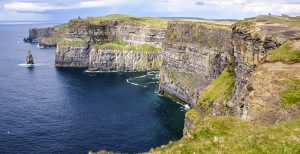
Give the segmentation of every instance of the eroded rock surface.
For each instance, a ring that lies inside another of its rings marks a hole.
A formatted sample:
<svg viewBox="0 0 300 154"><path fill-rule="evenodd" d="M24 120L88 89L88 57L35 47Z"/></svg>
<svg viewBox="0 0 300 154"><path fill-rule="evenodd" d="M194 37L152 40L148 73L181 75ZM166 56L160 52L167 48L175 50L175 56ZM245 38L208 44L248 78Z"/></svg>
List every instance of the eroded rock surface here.
<svg viewBox="0 0 300 154"><path fill-rule="evenodd" d="M222 71L230 61L230 53L232 50L231 41L231 31L228 26L217 25L213 25L202 23L182 21L174 22L169 23L166 39L164 43L163 61L163 65L160 72L160 77L159 92L170 97L177 98L195 107L198 98L204 88L215 78L219 76Z"/></svg>

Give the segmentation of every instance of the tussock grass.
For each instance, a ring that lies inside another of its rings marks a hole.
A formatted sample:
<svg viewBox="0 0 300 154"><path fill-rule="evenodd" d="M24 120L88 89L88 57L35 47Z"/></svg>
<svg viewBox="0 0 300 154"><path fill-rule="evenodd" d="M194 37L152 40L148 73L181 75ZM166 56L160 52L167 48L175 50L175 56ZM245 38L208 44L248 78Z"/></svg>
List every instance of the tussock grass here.
<svg viewBox="0 0 300 154"><path fill-rule="evenodd" d="M53 45L58 43L62 41L64 39L62 38L64 37L60 36L53 35L49 37L45 37L42 39L42 43L50 45Z"/></svg>
<svg viewBox="0 0 300 154"><path fill-rule="evenodd" d="M87 44L87 41L86 41L82 39L70 40L64 39L57 44L60 46L68 46L77 47L81 47Z"/></svg>
<svg viewBox="0 0 300 154"><path fill-rule="evenodd" d="M289 106L295 104L300 104L300 80L298 79L293 79L295 80L291 80L291 82L289 84L289 88L285 91L280 94L281 97L284 105L287 106Z"/></svg>
<svg viewBox="0 0 300 154"><path fill-rule="evenodd" d="M192 122L194 124L196 124L201 117L201 114L195 109L191 109L187 111L185 115L185 118Z"/></svg>
<svg viewBox="0 0 300 154"><path fill-rule="evenodd" d="M287 63L300 61L300 50L298 49L294 49L292 46L292 42L290 41L282 45L278 48L274 49L275 50L270 51L270 53L267 58L267 61L276 61L287 62Z"/></svg>
<svg viewBox="0 0 300 154"><path fill-rule="evenodd" d="M232 70L228 70L226 67L222 72L220 76L211 82L203 92L200 97L197 103L198 105L203 104L208 105L213 101L218 100L222 100L226 101L230 99L231 97L230 95L233 87L234 85L234 74Z"/></svg>
<svg viewBox="0 0 300 154"><path fill-rule="evenodd" d="M288 26L289 27L300 27L300 17L296 17L282 16L267 16L261 15L263 16L259 16L254 19L258 22L262 22L268 24L276 24L276 23Z"/></svg>
<svg viewBox="0 0 300 154"><path fill-rule="evenodd" d="M183 137L180 141L171 141L168 145L155 149L153 149L148 153L162 153L166 154L187 153L299 153L300 151L300 118L284 122L280 122L276 124L264 126L262 125L253 125L240 119L231 117L213 117L211 118L207 118L202 122L200 122L192 132L190 136Z"/></svg>
<svg viewBox="0 0 300 154"><path fill-rule="evenodd" d="M120 20L129 21L135 23L142 24L148 26L152 28L161 29L165 29L167 28L167 24L170 19L164 18L145 17L138 17L121 14L111 14L113 15L109 15L101 17L91 17L84 19L75 19L72 21L85 21L91 24L97 25L104 21L115 20Z"/></svg>
<svg viewBox="0 0 300 154"><path fill-rule="evenodd" d="M114 50L121 51L126 51L143 52L157 52L162 51L162 49L158 47L152 46L154 45L147 44L133 45L123 41L117 40L118 41L113 41L108 43L100 44L98 44L94 45L94 48L97 49Z"/></svg>

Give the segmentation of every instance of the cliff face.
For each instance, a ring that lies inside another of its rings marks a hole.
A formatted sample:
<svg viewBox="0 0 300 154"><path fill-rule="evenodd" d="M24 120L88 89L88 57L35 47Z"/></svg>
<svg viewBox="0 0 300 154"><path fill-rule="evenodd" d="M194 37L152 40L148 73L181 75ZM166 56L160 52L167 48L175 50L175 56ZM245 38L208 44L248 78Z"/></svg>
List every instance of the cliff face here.
<svg viewBox="0 0 300 154"><path fill-rule="evenodd" d="M88 67L89 65L89 48L88 44L78 45L74 45L70 44L72 45L58 45L55 56L55 64L56 66L65 67Z"/></svg>
<svg viewBox="0 0 300 154"><path fill-rule="evenodd" d="M114 20L100 21L97 23L90 23L83 20L73 20L68 25L64 40L58 46L56 53L56 59L55 64L59 67L89 67L89 70L94 71L137 71L158 70L161 64L161 52L143 51L132 51L136 50L137 46L147 44L154 48L160 48L162 43L161 43L165 36L164 30L154 29L141 24L120 20ZM120 49L120 45L115 43L116 40L124 42L122 45L126 43L126 49ZM103 48L96 48L102 45L107 45Z"/></svg>
<svg viewBox="0 0 300 154"><path fill-rule="evenodd" d="M46 28L34 28L29 30L29 36L28 38L24 38L25 43L26 42L33 43L38 43L42 42L42 39L46 37L50 37L53 32L54 32L54 28L50 27Z"/></svg>
<svg viewBox="0 0 300 154"><path fill-rule="evenodd" d="M162 62L161 57L161 53L159 52L140 52L142 53L131 51L120 51L110 50L96 49L92 49L90 53L89 64L89 70L92 71L142 71L155 70L159 70L160 67Z"/></svg>
<svg viewBox="0 0 300 154"><path fill-rule="evenodd" d="M234 49L235 64L234 68L235 74L235 82L232 94L232 98L231 102L235 103L234 104L233 109L233 114L236 116L240 116L246 118L249 107L247 101L247 97L252 88L249 84L249 80L252 72L256 69L256 67L264 62L268 54L271 50L276 48L280 46L284 41L276 37L267 33L262 32L257 29L256 24L252 21L243 21L243 22L235 24L232 34L232 42Z"/></svg>
<svg viewBox="0 0 300 154"><path fill-rule="evenodd" d="M175 98L178 98L194 107L196 104L198 98L204 88L215 78L219 76L221 72L230 61L230 53L232 49L230 40L231 36L231 31L227 26L214 25L192 22L183 22L173 22L169 23L166 38L164 43L163 60L164 61L160 72L159 93Z"/></svg>
<svg viewBox="0 0 300 154"><path fill-rule="evenodd" d="M154 45L158 47L161 47L163 42L165 38L165 32L164 30L156 29L151 28L136 24L122 23L120 23L114 26L116 27L114 28L116 35L117 38L125 41L132 44L143 44L148 43Z"/></svg>

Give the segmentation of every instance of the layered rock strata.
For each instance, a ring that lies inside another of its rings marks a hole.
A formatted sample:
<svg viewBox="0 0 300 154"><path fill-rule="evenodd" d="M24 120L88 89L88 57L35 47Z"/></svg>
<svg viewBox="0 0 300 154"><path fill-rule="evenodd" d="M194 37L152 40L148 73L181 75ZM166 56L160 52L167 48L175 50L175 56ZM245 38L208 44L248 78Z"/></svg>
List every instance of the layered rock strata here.
<svg viewBox="0 0 300 154"><path fill-rule="evenodd" d="M46 27L48 28L35 28L29 29L29 36L28 38L24 38L24 42L33 43L41 43L43 38L48 37L50 37L54 31L54 28L50 27Z"/></svg>
<svg viewBox="0 0 300 154"><path fill-rule="evenodd" d="M232 33L232 42L234 49L235 64L234 68L235 74L235 82L232 93L232 98L231 102L233 102L233 115L242 117L246 118L249 107L248 104L247 97L252 88L249 84L249 80L252 72L256 69L256 67L264 62L268 54L271 50L279 47L279 46L285 41L275 36L261 31L256 27L256 22L249 20L251 21L243 21L234 25Z"/></svg>
<svg viewBox="0 0 300 154"><path fill-rule="evenodd" d="M231 38L231 31L228 26L217 25L213 25L202 23L182 21L174 21L169 23L166 38L164 43L163 60L163 64L160 73L159 93L182 101L194 107L203 89L215 78L219 76L222 71L230 61L230 52L232 51Z"/></svg>
<svg viewBox="0 0 300 154"><path fill-rule="evenodd" d="M114 20L102 21L96 24L89 23L83 20L72 20L68 25L64 40L57 46L55 65L58 67L87 67L93 71L137 71L158 70L159 68L158 64L161 64L161 52L155 52L141 51L139 52L121 49L107 48L97 49L96 46L107 43L113 42L116 40L120 40L125 42L132 46L144 44L148 44L157 47L161 47L165 34L164 30L155 29L136 23L120 20Z"/></svg>

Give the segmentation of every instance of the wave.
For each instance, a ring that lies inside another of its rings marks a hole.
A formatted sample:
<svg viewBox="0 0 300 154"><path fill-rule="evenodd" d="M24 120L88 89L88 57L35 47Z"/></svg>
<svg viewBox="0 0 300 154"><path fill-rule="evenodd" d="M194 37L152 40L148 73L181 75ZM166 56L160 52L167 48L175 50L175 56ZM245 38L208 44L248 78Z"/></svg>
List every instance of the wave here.
<svg viewBox="0 0 300 154"><path fill-rule="evenodd" d="M18 64L18 66L25 67L33 67L45 65L42 63L32 64L28 64L22 63L24 64Z"/></svg>
<svg viewBox="0 0 300 154"><path fill-rule="evenodd" d="M152 72L148 72L144 75L134 77L127 79L126 80L127 83L137 86L141 86L146 88L147 87L151 84L157 84L159 80L158 75L157 77L158 72L156 71L150 71Z"/></svg>

